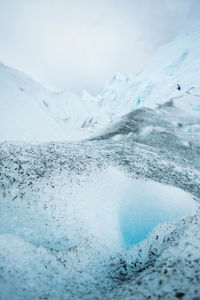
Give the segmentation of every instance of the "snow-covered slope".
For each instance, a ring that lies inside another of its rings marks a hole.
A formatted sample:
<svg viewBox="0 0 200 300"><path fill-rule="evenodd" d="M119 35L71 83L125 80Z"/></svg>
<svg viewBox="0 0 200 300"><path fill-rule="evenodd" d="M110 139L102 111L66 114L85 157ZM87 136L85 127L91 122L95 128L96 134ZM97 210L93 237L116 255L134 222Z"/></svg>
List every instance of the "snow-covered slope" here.
<svg viewBox="0 0 200 300"><path fill-rule="evenodd" d="M65 134L64 130L60 126L48 113L43 102L47 98L47 94L44 88L30 79L24 74L0 64L0 138L7 140L41 140L45 141L51 139L55 139L64 138Z"/></svg>
<svg viewBox="0 0 200 300"><path fill-rule="evenodd" d="M97 117L97 111L89 99L83 99L69 92L64 92L56 93L49 90L34 81L29 77L23 73L14 69L8 67L0 63L0 140L7 140L41 141L78 139L77 138L85 137L82 128L92 127L93 123L92 115Z"/></svg>
<svg viewBox="0 0 200 300"><path fill-rule="evenodd" d="M199 112L200 106L200 25L182 34L171 42L161 48L153 58L145 69L134 76L124 76L119 74L115 75L106 85L103 91L95 97L85 92L80 96L75 95L69 92L65 92L55 93L43 87L24 74L20 72L0 64L0 140L33 140L38 141L61 140L71 140L88 137L98 130L108 126L110 121L115 121L120 117L134 110L139 107L145 106L153 108L168 101L173 100L179 108L192 112ZM177 90L177 84L181 86L181 90Z"/></svg>
<svg viewBox="0 0 200 300"><path fill-rule="evenodd" d="M153 108L157 106L157 104L163 103L175 97L180 97L182 99L179 106L190 108L193 110L200 110L200 33L200 26L197 26L182 34L169 43L161 47L159 51L155 55L145 69L134 76L128 76L128 77L118 74L114 75L112 79L107 84L103 92L98 96L99 102L110 116L120 116L142 106L147 106ZM181 85L181 91L177 90L177 84Z"/></svg>

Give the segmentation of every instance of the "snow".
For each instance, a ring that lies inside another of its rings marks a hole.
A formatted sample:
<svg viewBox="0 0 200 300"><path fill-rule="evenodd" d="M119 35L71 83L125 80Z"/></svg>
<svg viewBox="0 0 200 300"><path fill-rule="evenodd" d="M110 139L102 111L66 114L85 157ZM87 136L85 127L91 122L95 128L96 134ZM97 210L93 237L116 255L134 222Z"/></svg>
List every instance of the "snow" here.
<svg viewBox="0 0 200 300"><path fill-rule="evenodd" d="M199 92L200 86L199 82L200 70L200 59L199 55L200 43L200 25L185 32L176 38L171 42L161 47L145 68L135 76L125 76L118 74L114 75L112 79L108 82L103 91L98 97L99 101L108 115L112 118L123 115L139 107L145 106L155 108L157 104L161 104L173 98L180 97L181 107L184 108L184 105L192 111L199 110L199 99L190 99L193 97L187 97L188 93L199 90L195 95L199 98L200 93ZM177 84L181 85L181 91L177 90ZM186 104L190 101L189 105Z"/></svg>
<svg viewBox="0 0 200 300"><path fill-rule="evenodd" d="M46 297L50 299L59 298L67 299L73 297L81 297L91 294L93 298L104 290L116 284L112 278L121 276L117 266L122 258L126 261L127 267L134 261L140 260L144 266L150 260L148 250L154 242L154 236L159 235L158 251L162 250L162 237L171 233L180 219L192 214L197 205L192 196L179 189L155 182L133 179L116 167L108 166L97 157L87 158L90 149L81 144L65 145L57 143L44 145L2 144L2 170L4 175L2 179L0 221L0 265L4 281L1 281L1 296L5 299L20 299ZM145 239L138 248L130 247ZM159 224L165 222L164 226L161 231ZM140 252L133 249L142 249L142 257ZM150 232L158 225L155 230L155 234Z"/></svg>
<svg viewBox="0 0 200 300"><path fill-rule="evenodd" d="M182 34L166 45L162 46L149 63L146 68L134 76L124 76L120 74L115 74L111 80L107 83L102 93L96 96L92 96L86 92L79 96L67 91L57 93L49 90L43 87L24 74L16 70L0 65L0 139L3 140L16 140L31 141L74 140L88 138L106 127L111 122L115 121L120 117L140 107L146 106L152 108L171 100L175 102L176 106L188 112L194 113L198 113L200 109L200 86L199 82L200 70L200 60L199 56L200 42L200 26L196 26ZM182 90L177 90L177 84L180 84Z"/></svg>
<svg viewBox="0 0 200 300"><path fill-rule="evenodd" d="M81 240L94 238L98 244L102 244L111 249L125 248L144 240L157 224L176 220L191 213L196 204L190 195L178 189L157 183L133 180L126 176L121 172L115 169L107 169L103 172L96 172L89 175L86 180L84 176L79 177L79 182L70 183L70 178L59 178L60 183L56 182L53 193L51 188L45 187L39 195L34 195L40 200L39 202L28 196L30 204L34 200L34 206L32 203L26 212L27 200L23 203L16 200L12 204L9 199L2 203L1 208L1 225L0 234L7 233L15 235L38 246L60 249L68 248L75 245L79 245ZM61 230L57 230L52 220L57 218L61 226ZM52 202L50 208L47 200L52 198ZM59 246L57 244L58 240L62 241ZM45 225L47 222L49 230Z"/></svg>
<svg viewBox="0 0 200 300"><path fill-rule="evenodd" d="M1 140L31 140L46 141L50 139L57 140L64 137L64 131L57 122L55 122L47 112L45 107L42 104L42 100L46 98L45 90L38 84L34 82L24 74L4 66L5 65L0 65L0 116L0 136Z"/></svg>
<svg viewBox="0 0 200 300"><path fill-rule="evenodd" d="M39 84L35 82L29 77L21 72L18 71L0 64L0 140L7 140L41 142L51 141L74 140L84 138L88 136L87 132L80 129L84 127L93 126L94 110L94 104L90 102L84 101L77 96L69 92L63 92L55 93L43 87Z"/></svg>
<svg viewBox="0 0 200 300"><path fill-rule="evenodd" d="M175 299L179 298L194 299L200 296L199 283L200 237L199 233L200 219L199 214L200 184L199 144L200 122L199 116L200 104L200 86L199 82L200 62L199 56L200 42L200 25L184 33L173 41L160 49L146 68L135 76L114 75L101 94L94 97L85 92L80 97L67 91L56 93L43 87L24 74L16 70L0 65L0 227L0 299L7 300L38 299L134 299ZM177 90L177 84L181 85L181 91Z"/></svg>

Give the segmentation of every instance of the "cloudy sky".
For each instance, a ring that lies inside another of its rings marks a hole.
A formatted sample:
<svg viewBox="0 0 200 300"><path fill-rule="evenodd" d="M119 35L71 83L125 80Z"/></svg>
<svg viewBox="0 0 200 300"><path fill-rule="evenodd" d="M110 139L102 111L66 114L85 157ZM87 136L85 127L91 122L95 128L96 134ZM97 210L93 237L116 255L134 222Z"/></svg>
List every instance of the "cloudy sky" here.
<svg viewBox="0 0 200 300"><path fill-rule="evenodd" d="M0 0L0 61L25 72L44 85L57 90L67 89L78 93L85 89L95 95L99 92L114 73L118 72L126 74L133 74L143 68L155 51L163 44L169 41L182 31L196 24L200 24L200 0Z"/></svg>

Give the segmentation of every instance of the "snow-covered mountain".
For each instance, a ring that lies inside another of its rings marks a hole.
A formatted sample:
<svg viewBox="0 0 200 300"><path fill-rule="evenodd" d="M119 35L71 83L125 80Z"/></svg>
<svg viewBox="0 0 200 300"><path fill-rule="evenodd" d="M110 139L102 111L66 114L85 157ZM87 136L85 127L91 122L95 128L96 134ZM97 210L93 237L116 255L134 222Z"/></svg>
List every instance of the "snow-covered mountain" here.
<svg viewBox="0 0 200 300"><path fill-rule="evenodd" d="M200 26L197 26L182 34L169 43L161 47L151 60L145 69L134 76L130 76L126 77L119 74L114 75L112 79L107 84L103 92L98 97L100 102L109 115L113 116L125 114L139 107L145 106L153 108L160 104L165 102L175 97L185 97L181 101L180 106L183 108L188 107L194 110L200 110L200 101L196 99L196 95L200 95ZM177 88L178 83L181 88L180 92Z"/></svg>
<svg viewBox="0 0 200 300"><path fill-rule="evenodd" d="M36 138L39 140L57 139L64 136L65 132L59 125L48 113L44 104L47 97L47 93L43 87L33 81L23 73L9 68L1 64L0 67L0 138L7 140L28 140Z"/></svg>
<svg viewBox="0 0 200 300"><path fill-rule="evenodd" d="M93 127L93 118L98 119L96 106L90 101L89 97L83 97L81 98L69 92L65 92L55 93L45 88L38 83L34 82L30 77L21 72L1 64L0 65L0 140L42 141L78 139L85 136L82 128Z"/></svg>
<svg viewBox="0 0 200 300"><path fill-rule="evenodd" d="M115 75L106 85L103 91L95 97L85 92L80 96L75 95L69 92L65 92L55 93L43 87L21 72L15 70L0 64L0 139L5 140L33 140L38 141L61 140L72 140L90 136L96 131L108 125L110 121L115 121L120 117L140 107L145 106L154 108L159 104L164 103L173 99L180 108L192 111L200 111L200 53L200 26L197 26L182 34L166 45L162 46L152 59L146 68L134 76L124 76L119 74ZM177 90L177 84L181 86L181 90Z"/></svg>

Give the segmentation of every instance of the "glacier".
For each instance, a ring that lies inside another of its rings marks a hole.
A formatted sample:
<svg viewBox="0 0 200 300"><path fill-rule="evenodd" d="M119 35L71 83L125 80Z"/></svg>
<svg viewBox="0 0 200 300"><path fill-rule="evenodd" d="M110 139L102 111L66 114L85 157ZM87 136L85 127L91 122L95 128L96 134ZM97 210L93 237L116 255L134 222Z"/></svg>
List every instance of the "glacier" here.
<svg viewBox="0 0 200 300"><path fill-rule="evenodd" d="M105 143L103 149L99 149L99 141L76 143L18 144L11 142L2 142L1 147L1 168L2 176L0 193L2 201L0 213L0 239L1 273L4 278L1 282L1 293L2 299L17 299L38 298L58 299L79 298L88 299L108 297L111 292L115 293L122 283L131 280L137 280L137 272L143 269L147 271L150 265L160 257L159 253L166 255L165 262L172 258L173 245L172 241L182 249L183 245L188 252L184 253L186 261L191 260L189 254L193 253L189 247L195 247L198 260L199 223L194 224L198 217L199 212L197 197L169 185L176 184L176 180L185 181L186 189L193 190L187 176L191 169L187 171L178 163L180 170L171 172L173 161L169 161L163 173L163 179L168 179L168 185L147 180L149 174L146 170L146 178L140 179L127 169L122 172L122 167L117 166L108 157L110 150ZM152 158L152 153L145 152L141 158L143 165L137 159L138 167L134 167L139 173L140 167L144 168L144 158L161 167L159 154L155 150L156 162ZM183 238L183 234L187 234L187 229L191 240L188 247L188 239ZM117 159L114 152L119 150L116 142L117 149L112 148L113 159ZM126 160L125 167L133 160L125 155ZM193 273L190 269L187 278L193 277ZM178 250L173 251L176 259ZM194 292L191 284L190 295ZM199 188L198 176L195 180ZM171 272L170 264L166 269ZM121 296L121 289L119 289L119 300ZM179 244L180 237L184 240Z"/></svg>
<svg viewBox="0 0 200 300"><path fill-rule="evenodd" d="M185 32L159 50L144 70L134 76L114 75L99 95L93 96L86 92L79 96L67 91L55 92L44 87L21 72L0 64L0 300L44 299L48 300L61 299L191 299L196 300L200 298L200 231L200 159L200 85L199 81L200 63L200 25ZM176 89L179 83L181 90Z"/></svg>
<svg viewBox="0 0 200 300"><path fill-rule="evenodd" d="M155 108L159 105L172 100L176 102L176 106L187 112L198 113L200 109L199 100L200 89L199 86L199 73L200 65L199 58L200 36L200 26L196 26L182 34L166 45L162 46L149 63L146 68L134 76L124 76L120 74L115 74L99 95L93 96L85 91L79 96L67 91L59 92L55 92L48 89L35 82L29 77L21 72L0 64L0 82L1 88L0 92L1 124L0 139L37 142L73 140L78 140L88 138L103 130L124 115L138 108L144 107ZM182 90L177 90L177 84L180 84Z"/></svg>

